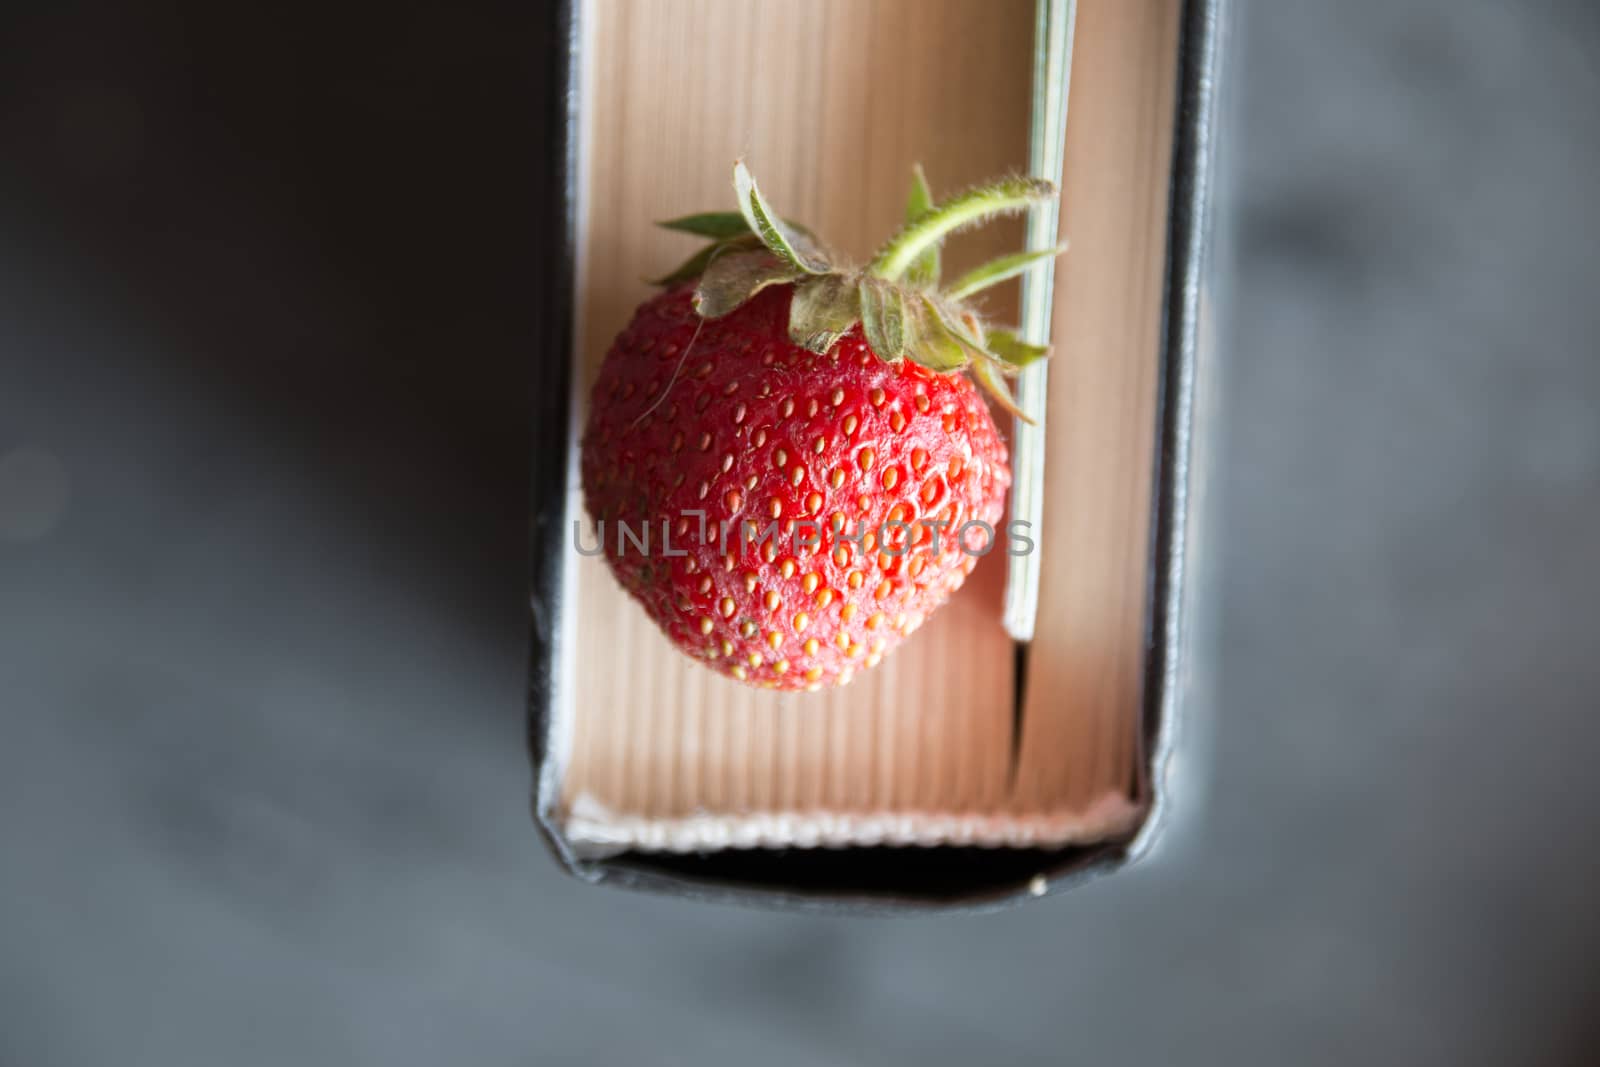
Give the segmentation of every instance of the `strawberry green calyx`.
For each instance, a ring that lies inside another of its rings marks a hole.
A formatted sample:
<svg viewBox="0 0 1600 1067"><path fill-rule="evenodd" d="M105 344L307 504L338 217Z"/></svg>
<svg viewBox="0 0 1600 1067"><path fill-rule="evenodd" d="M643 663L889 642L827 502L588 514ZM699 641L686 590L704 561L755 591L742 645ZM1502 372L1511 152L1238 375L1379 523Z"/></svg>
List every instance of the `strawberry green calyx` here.
<svg viewBox="0 0 1600 1067"><path fill-rule="evenodd" d="M786 225L767 204L748 169L740 161L735 164L733 180L740 210L749 228L774 255L796 270L815 275L825 275L831 271L830 257L808 242L799 231Z"/></svg>
<svg viewBox="0 0 1600 1067"><path fill-rule="evenodd" d="M692 304L701 318L716 319L731 313L770 285L794 285L787 328L792 343L823 355L859 323L869 346L880 359L892 363L907 359L935 373L954 373L968 368L1004 409L1026 419L1012 399L1004 378L1045 355L1045 349L1021 341L1013 331L988 328L964 300L1062 252L1065 246L1001 257L970 271L944 290L939 290L940 248L944 239L964 228L1054 198L1055 186L1037 179L1013 177L970 189L940 203L933 199L920 165L915 168L902 229L884 244L865 269L850 267L805 229L777 215L742 161L735 162L733 180L740 211L691 215L661 223L667 229L709 238L712 242L656 284L672 286L698 278Z"/></svg>
<svg viewBox="0 0 1600 1067"><path fill-rule="evenodd" d="M1035 263L1053 258L1067 250L1068 246L1064 243L1054 247L1031 252L1024 252L998 258L974 269L952 283L945 292L948 299L961 300L1009 279L1021 275Z"/></svg>
<svg viewBox="0 0 1600 1067"><path fill-rule="evenodd" d="M938 245L945 237L960 229L998 216L1017 212L1055 197L1055 188L1050 182L1029 178L1011 178L989 185L971 189L936 207L905 227L882 248L867 269L871 274L891 280L899 278L924 251Z"/></svg>
<svg viewBox="0 0 1600 1067"><path fill-rule="evenodd" d="M904 221L906 225L916 224L933 211L935 204L922 167L920 163L913 166L913 180L906 207ZM940 249L938 243L934 243L912 262L906 273L906 280L913 285L930 288L937 287L940 275Z"/></svg>

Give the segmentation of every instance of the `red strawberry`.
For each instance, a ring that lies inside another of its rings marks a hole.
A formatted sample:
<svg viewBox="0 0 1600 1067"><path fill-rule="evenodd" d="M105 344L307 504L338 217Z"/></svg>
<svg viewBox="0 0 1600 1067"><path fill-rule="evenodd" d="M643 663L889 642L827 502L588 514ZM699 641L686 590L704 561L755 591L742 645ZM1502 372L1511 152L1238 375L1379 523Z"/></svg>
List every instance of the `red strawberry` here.
<svg viewBox="0 0 1600 1067"><path fill-rule="evenodd" d="M594 389L581 459L584 490L612 571L678 647L737 680L783 690L842 684L861 666L872 666L957 589L983 553L1005 544L999 526L1010 477L1005 447L973 382L957 371L967 365L1011 407L995 371L1044 354L1003 331L988 331L960 301L1055 251L1006 257L937 292L937 243L956 226L1052 195L1045 184L1016 178L932 205L918 171L906 227L863 272L841 268L803 232L776 218L740 163L734 173L742 214L690 216L665 225L715 238L715 243L666 280L671 288L642 305L607 354Z"/></svg>

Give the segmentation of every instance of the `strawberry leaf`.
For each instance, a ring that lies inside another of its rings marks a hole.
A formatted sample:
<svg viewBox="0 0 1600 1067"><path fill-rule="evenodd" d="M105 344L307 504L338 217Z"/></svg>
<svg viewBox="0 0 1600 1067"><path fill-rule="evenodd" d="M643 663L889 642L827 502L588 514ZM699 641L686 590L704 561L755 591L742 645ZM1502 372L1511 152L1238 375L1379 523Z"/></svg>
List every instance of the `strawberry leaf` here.
<svg viewBox="0 0 1600 1067"><path fill-rule="evenodd" d="M765 251L731 252L714 259L706 269L694 293L693 306L703 318L714 319L730 313L768 286L792 281L802 274L789 264Z"/></svg>
<svg viewBox="0 0 1600 1067"><path fill-rule="evenodd" d="M653 285L669 287L702 275L716 254L722 246L714 243L703 248L666 275L647 280Z"/></svg>
<svg viewBox="0 0 1600 1067"><path fill-rule="evenodd" d="M790 305L789 336L792 342L818 354L825 354L861 317L861 300L856 286L842 275L830 273L807 280L797 285Z"/></svg>
<svg viewBox="0 0 1600 1067"><path fill-rule="evenodd" d="M717 239L722 239L740 236L751 232L749 225L740 212L709 212L690 215L658 222L658 226L669 230Z"/></svg>
<svg viewBox="0 0 1600 1067"><path fill-rule="evenodd" d="M975 360L972 367L973 374L978 383L988 392L1005 411L1031 425L1035 424L1034 420L1024 413L1016 403L1005 381L997 371L998 364L986 357Z"/></svg>
<svg viewBox="0 0 1600 1067"><path fill-rule="evenodd" d="M913 362L937 373L948 373L961 370L970 360L968 347L945 325L935 304L925 293L907 300L907 355Z"/></svg>
<svg viewBox="0 0 1600 1067"><path fill-rule="evenodd" d="M1058 247L1000 257L978 267L959 278L943 294L950 299L960 300L1021 274L1036 263L1056 256L1064 252L1068 246L1064 243Z"/></svg>
<svg viewBox="0 0 1600 1067"><path fill-rule="evenodd" d="M991 330L988 335L986 347L989 353L1002 362L1012 368L1021 369L1044 357L1048 351L1047 347L1030 344L1019 339L1012 330Z"/></svg>
<svg viewBox="0 0 1600 1067"><path fill-rule="evenodd" d="M650 284L670 287L702 275L714 259L731 251L750 251L762 248L758 239L745 230L743 236L707 245L667 275L651 280ZM739 222L743 228L742 217Z"/></svg>
<svg viewBox="0 0 1600 1067"><path fill-rule="evenodd" d="M655 224L664 229L721 240L751 234L750 224L740 212L706 212L660 221ZM785 224L794 231L809 238L815 238L810 229L791 220L784 220Z"/></svg>
<svg viewBox="0 0 1600 1067"><path fill-rule="evenodd" d="M935 205L921 165L916 163L913 168L913 179L905 210L905 221L907 225L918 222L933 210ZM940 253L938 245L934 244L912 262L906 273L906 279L912 286L936 288L940 275Z"/></svg>
<svg viewBox="0 0 1600 1067"><path fill-rule="evenodd" d="M935 247L947 236L959 229L995 217L1024 210L1033 204L1049 200L1056 195L1055 187L1049 182L1034 178L1012 177L990 185L971 189L937 206L918 220L907 225L881 248L868 268L869 273L888 280L898 280L928 248Z"/></svg>
<svg viewBox="0 0 1600 1067"><path fill-rule="evenodd" d="M906 353L907 317L904 294L900 287L874 278L862 277L857 285L864 334L870 347L879 358L891 363L900 361Z"/></svg>
<svg viewBox="0 0 1600 1067"><path fill-rule="evenodd" d="M929 295L925 301L933 311L940 326L971 351L973 359L986 348L982 325L972 313L964 308L954 306L938 297Z"/></svg>
<svg viewBox="0 0 1600 1067"><path fill-rule="evenodd" d="M760 192L753 177L743 161L738 160L734 169L734 183L740 209L750 228L774 254L799 271L814 274L825 274L830 268L828 261L815 246L777 216Z"/></svg>

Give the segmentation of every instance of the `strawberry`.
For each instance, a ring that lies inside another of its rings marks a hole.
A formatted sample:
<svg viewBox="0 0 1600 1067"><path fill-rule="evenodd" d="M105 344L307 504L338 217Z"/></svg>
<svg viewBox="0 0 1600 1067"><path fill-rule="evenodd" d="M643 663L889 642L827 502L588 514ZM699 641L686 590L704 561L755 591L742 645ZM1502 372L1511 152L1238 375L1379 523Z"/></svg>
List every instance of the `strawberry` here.
<svg viewBox="0 0 1600 1067"><path fill-rule="evenodd" d="M1013 178L934 204L917 170L905 226L862 271L844 267L806 231L776 216L741 162L734 167L740 213L695 215L663 224L713 242L662 283L665 291L644 303L608 351L593 390L580 461L586 502L612 572L680 649L736 680L769 688L800 689L842 684L893 649L960 585L982 555L1005 543L1000 524L1010 477L1006 448L966 368L1015 414L1000 375L1044 354L1007 331L986 329L964 300L1059 250L1005 256L938 290L938 246L953 229L1054 195L1048 183Z"/></svg>

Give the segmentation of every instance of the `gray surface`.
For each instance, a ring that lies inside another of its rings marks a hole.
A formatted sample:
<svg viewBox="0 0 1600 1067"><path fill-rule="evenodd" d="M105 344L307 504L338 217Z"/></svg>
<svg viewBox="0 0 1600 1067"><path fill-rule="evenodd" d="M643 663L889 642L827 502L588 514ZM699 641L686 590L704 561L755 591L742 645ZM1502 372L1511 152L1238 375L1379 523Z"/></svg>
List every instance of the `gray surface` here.
<svg viewBox="0 0 1600 1067"><path fill-rule="evenodd" d="M371 339L329 308L394 302L340 269L343 247L314 241L316 201L230 258L232 227L269 200L235 175L250 151L226 147L169 173L201 237L116 198L167 132L100 77L30 97L32 144L52 168L0 217L0 847L0 1065L117 1064L971 1063L1585 1063L1594 1059L1596 753L1600 655L1590 607L1600 596L1600 302L1596 302L1597 20L1592 4L1258 2L1243 21L1235 340L1219 381L1225 407L1208 537L1218 569L1214 723L1191 732L1190 802L1160 855L1066 897L990 917L876 922L776 915L593 890L560 876L531 831L522 743L521 501L467 463L516 448L518 396L413 395L401 384L377 390L358 421L338 417L357 384L294 361L302 331L349 329L352 347ZM250 318L239 351L282 351L288 386L231 349L193 362L212 335L183 322L226 323L259 268L282 281L247 307L282 306L284 321ZM138 256L63 242L60 211L93 208L70 224L157 245L189 272L141 276ZM406 329L458 339L473 326L422 310ZM478 413L472 434L451 431L439 411ZM302 387L317 380L332 410L320 414Z"/></svg>

